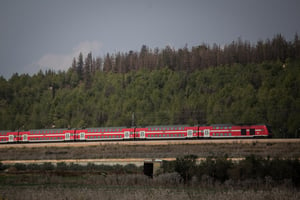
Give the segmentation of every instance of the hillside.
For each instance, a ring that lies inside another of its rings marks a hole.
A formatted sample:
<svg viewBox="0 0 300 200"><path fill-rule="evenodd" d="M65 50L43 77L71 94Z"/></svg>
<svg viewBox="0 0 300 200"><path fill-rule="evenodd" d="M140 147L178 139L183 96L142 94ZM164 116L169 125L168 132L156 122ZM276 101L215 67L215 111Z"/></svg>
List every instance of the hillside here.
<svg viewBox="0 0 300 200"><path fill-rule="evenodd" d="M84 61L81 53L74 61L71 68L67 72L41 71L33 76L15 74L8 80L0 77L0 130L8 129L17 130L41 128L69 128L111 126L151 125L170 124L202 124L225 123L264 123L272 125L275 137L299 137L300 111L300 47L298 37L292 42L288 42L278 36L271 41L261 42L251 46L246 42L239 41L226 46L222 49L215 46L213 48L203 45L197 48L173 50L169 48L169 54L165 54L167 49L151 51L144 45L140 52L131 52L124 54L108 55L105 59L92 57L91 52ZM217 55L217 62L213 63L212 55ZM154 55L158 55L155 63ZM127 66L140 66L131 68ZM259 54L260 49L264 51Z"/></svg>

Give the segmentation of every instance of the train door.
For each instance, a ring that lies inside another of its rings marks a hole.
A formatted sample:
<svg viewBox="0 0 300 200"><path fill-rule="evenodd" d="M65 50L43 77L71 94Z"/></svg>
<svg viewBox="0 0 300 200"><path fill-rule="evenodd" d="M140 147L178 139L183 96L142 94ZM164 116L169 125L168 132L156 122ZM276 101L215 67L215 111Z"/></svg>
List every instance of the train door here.
<svg viewBox="0 0 300 200"><path fill-rule="evenodd" d="M130 132L129 131L125 131L124 134L124 139L130 139Z"/></svg>
<svg viewBox="0 0 300 200"><path fill-rule="evenodd" d="M70 139L70 133L65 133L65 141L69 141Z"/></svg>
<svg viewBox="0 0 300 200"><path fill-rule="evenodd" d="M246 129L241 129L241 134L242 136L246 135L247 132Z"/></svg>
<svg viewBox="0 0 300 200"><path fill-rule="evenodd" d="M206 138L210 137L210 129L204 129L204 138Z"/></svg>
<svg viewBox="0 0 300 200"><path fill-rule="evenodd" d="M145 139L145 131L141 131L139 132L140 138L141 139Z"/></svg>
<svg viewBox="0 0 300 200"><path fill-rule="evenodd" d="M193 130L187 130L187 138L192 138L193 136Z"/></svg>
<svg viewBox="0 0 300 200"><path fill-rule="evenodd" d="M78 135L80 136L80 140L85 140L85 134L86 133L82 132Z"/></svg>
<svg viewBox="0 0 300 200"><path fill-rule="evenodd" d="M9 141L8 139L9 142L14 142L14 135L9 135L9 139L8 137Z"/></svg>
<svg viewBox="0 0 300 200"><path fill-rule="evenodd" d="M29 135L25 134L23 136L23 142L27 142L28 140L28 136Z"/></svg>
<svg viewBox="0 0 300 200"><path fill-rule="evenodd" d="M255 135L255 129L250 129L250 135L253 136Z"/></svg>

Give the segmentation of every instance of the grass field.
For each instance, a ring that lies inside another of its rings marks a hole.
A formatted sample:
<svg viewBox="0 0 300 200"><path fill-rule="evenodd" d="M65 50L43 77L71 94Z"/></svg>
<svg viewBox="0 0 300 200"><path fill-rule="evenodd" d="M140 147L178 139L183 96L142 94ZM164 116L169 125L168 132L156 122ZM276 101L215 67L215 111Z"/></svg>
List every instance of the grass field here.
<svg viewBox="0 0 300 200"><path fill-rule="evenodd" d="M64 176L53 176L29 175L9 176L2 178L0 186L0 199L7 199L38 200L42 199L46 200L77 199L81 200L86 199L123 199L156 200L195 199L215 199L226 200L236 199L255 200L276 199L281 200L290 199L295 200L300 198L300 191L293 187L290 187L288 182L281 185L274 186L271 184L263 184L256 180L251 180L235 183L229 181L223 184L207 182L203 182L199 185L191 184L187 186L179 183L175 180L171 183L169 178L175 175L170 174L168 177L157 177L151 180L143 175L110 175L105 177L100 175L94 175L72 176L68 177ZM168 178L168 184L164 183Z"/></svg>

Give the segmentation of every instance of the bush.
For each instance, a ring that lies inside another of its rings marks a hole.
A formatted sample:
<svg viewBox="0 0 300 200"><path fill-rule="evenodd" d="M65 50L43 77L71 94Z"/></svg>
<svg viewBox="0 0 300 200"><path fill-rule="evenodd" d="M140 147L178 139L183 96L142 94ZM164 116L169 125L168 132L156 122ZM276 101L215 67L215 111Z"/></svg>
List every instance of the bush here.
<svg viewBox="0 0 300 200"><path fill-rule="evenodd" d="M184 183L186 183L190 181L195 173L196 167L196 162L197 156L195 155L188 155L181 158L177 158L175 164L175 171L180 174L180 175L184 181Z"/></svg>
<svg viewBox="0 0 300 200"><path fill-rule="evenodd" d="M2 171L8 168L8 166L3 164L4 163L0 162L0 171Z"/></svg>
<svg viewBox="0 0 300 200"><path fill-rule="evenodd" d="M47 171L54 170L55 168L55 167L52 163L46 162L47 163L43 163L41 166L41 169Z"/></svg>
<svg viewBox="0 0 300 200"><path fill-rule="evenodd" d="M68 169L68 167L66 163L64 162L60 162L62 163L57 163L56 168L58 170L64 171Z"/></svg>
<svg viewBox="0 0 300 200"><path fill-rule="evenodd" d="M27 169L27 166L25 164L19 163L17 163L13 166L19 171L23 171Z"/></svg>

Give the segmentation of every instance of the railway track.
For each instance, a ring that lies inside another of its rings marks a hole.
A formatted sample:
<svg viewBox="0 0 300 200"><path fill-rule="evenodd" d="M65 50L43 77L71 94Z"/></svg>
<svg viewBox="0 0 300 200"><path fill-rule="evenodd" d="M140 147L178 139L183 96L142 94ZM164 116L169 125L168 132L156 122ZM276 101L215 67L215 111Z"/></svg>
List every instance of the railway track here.
<svg viewBox="0 0 300 200"><path fill-rule="evenodd" d="M277 138L275 139L214 139L192 140L151 140L123 141L111 141L77 142L72 142L50 143L25 143L17 144L19 143L4 144L0 144L0 148L22 148L55 147L82 147L87 146L110 145L151 145L168 145L191 144L242 144L265 143L300 143L300 138L293 138L283 139Z"/></svg>

